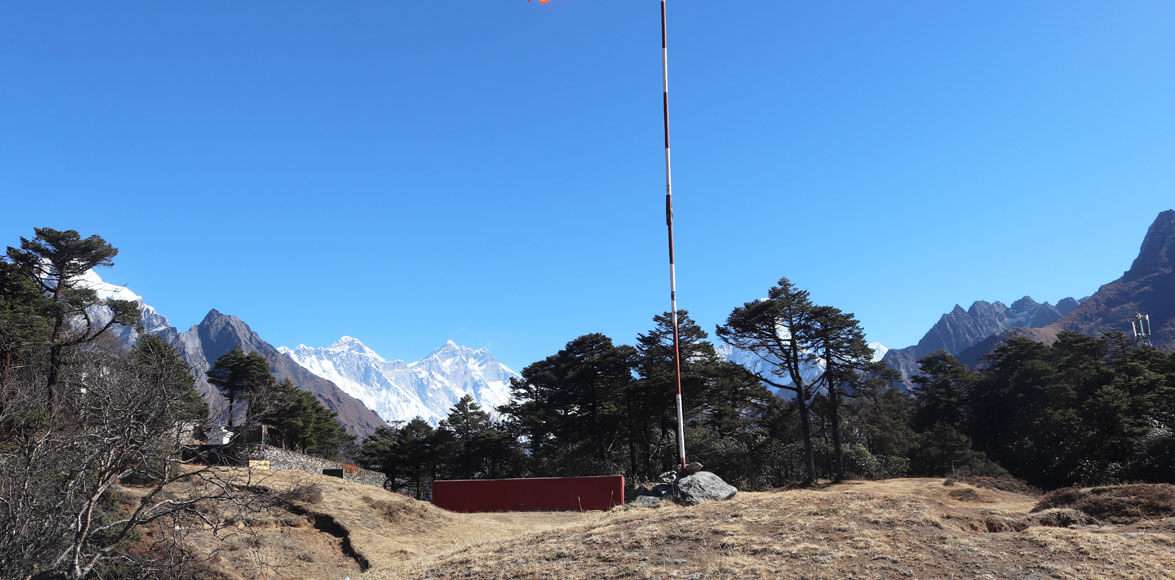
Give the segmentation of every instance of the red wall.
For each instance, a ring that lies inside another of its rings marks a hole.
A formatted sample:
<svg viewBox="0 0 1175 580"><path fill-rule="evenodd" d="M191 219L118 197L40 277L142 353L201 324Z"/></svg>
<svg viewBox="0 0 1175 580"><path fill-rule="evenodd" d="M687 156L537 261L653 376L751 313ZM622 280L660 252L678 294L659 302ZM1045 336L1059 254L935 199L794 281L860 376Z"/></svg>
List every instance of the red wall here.
<svg viewBox="0 0 1175 580"><path fill-rule="evenodd" d="M486 480L451 480L433 481L432 500L436 506L455 512L546 511L606 510L624 504L624 479L622 475L607 476Z"/></svg>

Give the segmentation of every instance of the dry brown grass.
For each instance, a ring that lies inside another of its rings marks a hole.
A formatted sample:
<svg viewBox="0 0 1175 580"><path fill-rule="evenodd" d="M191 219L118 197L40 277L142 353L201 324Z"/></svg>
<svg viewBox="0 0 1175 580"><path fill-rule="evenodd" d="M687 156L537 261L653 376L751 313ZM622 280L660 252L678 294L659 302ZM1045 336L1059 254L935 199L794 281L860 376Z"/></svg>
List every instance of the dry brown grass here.
<svg viewBox="0 0 1175 580"><path fill-rule="evenodd" d="M301 579L359 577L365 565L372 570L397 571L477 545L601 518L601 513L454 514L413 499L378 488L331 477L289 471L253 472L247 484L255 488L287 494L289 505L261 513L241 514L228 510L213 515L229 525L223 530L194 529L188 535L188 545L211 560L213 567L227 578L294 578Z"/></svg>
<svg viewBox="0 0 1175 580"><path fill-rule="evenodd" d="M1126 527L1096 525L1082 512L1061 507L1030 514L1038 500L1026 495L960 483L947 487L941 479L904 479L875 482L851 482L819 489L740 494L732 501L687 508L670 505L657 510L623 509L605 513L454 514L380 489L325 477L276 471L263 484L275 490L315 484L321 492L321 500L295 507L309 514L325 514L346 531L351 550L370 564L364 580L411 578L989 578L1175 578L1175 520L1154 520ZM344 553L336 538L316 529L307 515L286 514L293 521L275 520L274 534L261 533L258 544L238 538L234 552L224 552L224 568L239 578L253 578L245 562L256 551L284 564L269 575L287 578L338 578L359 576L357 560Z"/></svg>
<svg viewBox="0 0 1175 580"><path fill-rule="evenodd" d="M1136 484L1085 488L1066 488L1054 491L1044 496L1033 511L1038 511L1053 508L1070 508L1078 510L1102 521L1119 524L1129 524L1141 521L1175 517L1175 485L1165 484Z"/></svg>
<svg viewBox="0 0 1175 580"><path fill-rule="evenodd" d="M974 487L1011 492L1029 496L1040 496L1043 492L1021 480L1011 477L999 477L971 475L960 478L961 481Z"/></svg>
<svg viewBox="0 0 1175 580"><path fill-rule="evenodd" d="M1035 499L1024 495L960 484L945 488L941 479L906 479L877 482L852 482L823 489L741 494L732 501L695 507L611 513L597 522L482 546L416 567L411 576L422 578L970 578L1166 578L1175 575L1175 536L1168 531L1130 532L1107 528L1058 528L1027 521ZM960 489L971 490L964 502L950 494ZM372 571L375 578L404 577Z"/></svg>

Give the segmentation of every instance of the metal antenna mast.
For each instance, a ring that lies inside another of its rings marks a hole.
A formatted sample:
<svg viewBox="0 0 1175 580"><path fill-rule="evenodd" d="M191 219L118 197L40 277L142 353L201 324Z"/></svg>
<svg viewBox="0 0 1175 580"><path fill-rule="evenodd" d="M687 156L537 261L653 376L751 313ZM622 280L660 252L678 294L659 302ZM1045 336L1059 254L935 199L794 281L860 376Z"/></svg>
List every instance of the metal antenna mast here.
<svg viewBox="0 0 1175 580"><path fill-rule="evenodd" d="M1132 329L1135 338L1138 343L1150 346L1151 326L1148 314L1138 313L1135 318L1131 321Z"/></svg>
<svg viewBox="0 0 1175 580"><path fill-rule="evenodd" d="M668 238L670 291L673 332L673 349L675 370L676 406L678 427L677 434L680 466L684 470L687 464L685 444L682 392L682 380L679 321L676 294L675 252L670 137L668 63L667 0L661 0L662 77L663 83L663 115L665 150L666 192L666 221Z"/></svg>

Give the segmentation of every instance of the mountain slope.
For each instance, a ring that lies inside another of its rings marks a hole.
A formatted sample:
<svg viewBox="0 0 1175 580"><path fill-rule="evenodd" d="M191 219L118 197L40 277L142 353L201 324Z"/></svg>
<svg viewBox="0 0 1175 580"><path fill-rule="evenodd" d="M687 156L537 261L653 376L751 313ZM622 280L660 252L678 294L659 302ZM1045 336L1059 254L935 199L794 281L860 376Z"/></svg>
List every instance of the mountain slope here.
<svg viewBox="0 0 1175 580"><path fill-rule="evenodd" d="M141 319L139 329L120 325L113 326L108 332L112 334L124 348L131 348L141 332L160 336L170 343L176 340L178 333L167 319L153 307L145 303L143 297L126 287L106 282L95 270L90 270L81 277L80 286L94 291L100 300L123 300L135 302L139 305ZM112 311L106 306L92 306L87 311L97 328L104 325L112 318Z"/></svg>
<svg viewBox="0 0 1175 580"><path fill-rule="evenodd" d="M1053 332L1063 330L1089 334L1115 331L1130 333L1130 322L1138 312L1150 315L1153 332L1152 342L1155 346L1166 349L1175 349L1175 210L1168 210L1159 214L1148 230L1141 245L1139 253L1129 269L1118 279L1105 285L1066 317L1049 327Z"/></svg>
<svg viewBox="0 0 1175 580"><path fill-rule="evenodd" d="M239 318L221 313L213 308L201 322L178 337L177 348L193 370L198 388L207 396L214 411L224 408L224 400L207 381L206 373L220 356L237 348L247 353L257 353L267 360L271 371L278 380L289 380L302 389L311 393L323 404L337 414L340 421L349 432L361 438L373 432L385 423L360 401L346 393L333 383L307 370L264 340Z"/></svg>
<svg viewBox="0 0 1175 580"><path fill-rule="evenodd" d="M905 381L917 371L917 360L939 350L950 352L969 365L979 364L987 354L1012 335L1050 343L1063 330L1092 336L1107 332L1131 333L1131 320L1139 313L1149 314L1153 330L1152 345L1164 349L1175 349L1175 210L1167 210L1160 213L1148 229L1137 256L1130 267L1119 279L1104 285L1093 295L1079 302L1070 298L1059 301L1057 305L1039 304L1026 297L1006 308L1000 303L977 302L967 311L957 306L951 313L945 314L917 345L890 351L883 361L901 372Z"/></svg>
<svg viewBox="0 0 1175 580"><path fill-rule="evenodd" d="M406 421L418 416L436 425L448 414L448 410L464 395L471 395L487 411L494 415L497 407L510 401L509 381L519 374L495 359L487 350L466 348L450 341L424 359L415 362L389 361L353 337L343 337L334 344L326 347L310 347L302 344L293 349L283 347L279 349L307 370L338 385L349 394L359 399L388 421Z"/></svg>
<svg viewBox="0 0 1175 580"><path fill-rule="evenodd" d="M332 383L306 370L264 340L239 318L225 315L213 308L200 323L182 334L162 315L144 301L143 297L126 287L107 282L92 269L83 276L82 285L93 290L100 299L130 300L140 305L141 327L114 326L109 332L123 348L130 349L141 334L156 335L172 345L192 369L196 389L205 397L213 417L222 416L228 404L217 390L208 383L206 373L220 356L236 348L261 354L268 362L272 373L280 380L287 379L315 396L319 401L338 414L340 421L349 432L362 438L384 424L375 413ZM97 325L105 324L113 314L106 306L94 306L87 312Z"/></svg>
<svg viewBox="0 0 1175 580"><path fill-rule="evenodd" d="M1008 306L1000 302L977 301L965 310L958 305L950 312L943 315L939 320L916 345L888 351L882 361L901 373L903 382L909 383L909 377L918 372L917 360L939 351L959 355L978 345L986 343L993 337L999 337L1014 329L1033 328L1045 326L1054 323L1078 307L1078 302L1072 298L1065 298L1054 305L1047 303L1039 303L1026 296Z"/></svg>

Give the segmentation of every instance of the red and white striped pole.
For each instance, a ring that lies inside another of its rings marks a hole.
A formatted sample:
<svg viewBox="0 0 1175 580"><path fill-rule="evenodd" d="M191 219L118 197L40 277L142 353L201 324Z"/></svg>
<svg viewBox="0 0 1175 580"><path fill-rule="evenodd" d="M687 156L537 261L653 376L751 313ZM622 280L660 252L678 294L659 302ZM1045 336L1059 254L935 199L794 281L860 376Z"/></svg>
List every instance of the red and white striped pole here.
<svg viewBox="0 0 1175 580"><path fill-rule="evenodd" d="M678 425L677 434L680 466L684 472L687 465L685 442L682 391L682 371L680 345L680 334L676 292L675 253L670 134L668 67L667 8L667 0L661 0L662 77L663 83L663 115L665 150L666 192L666 220L668 239L670 292L673 333L673 348L675 371L677 421Z"/></svg>

